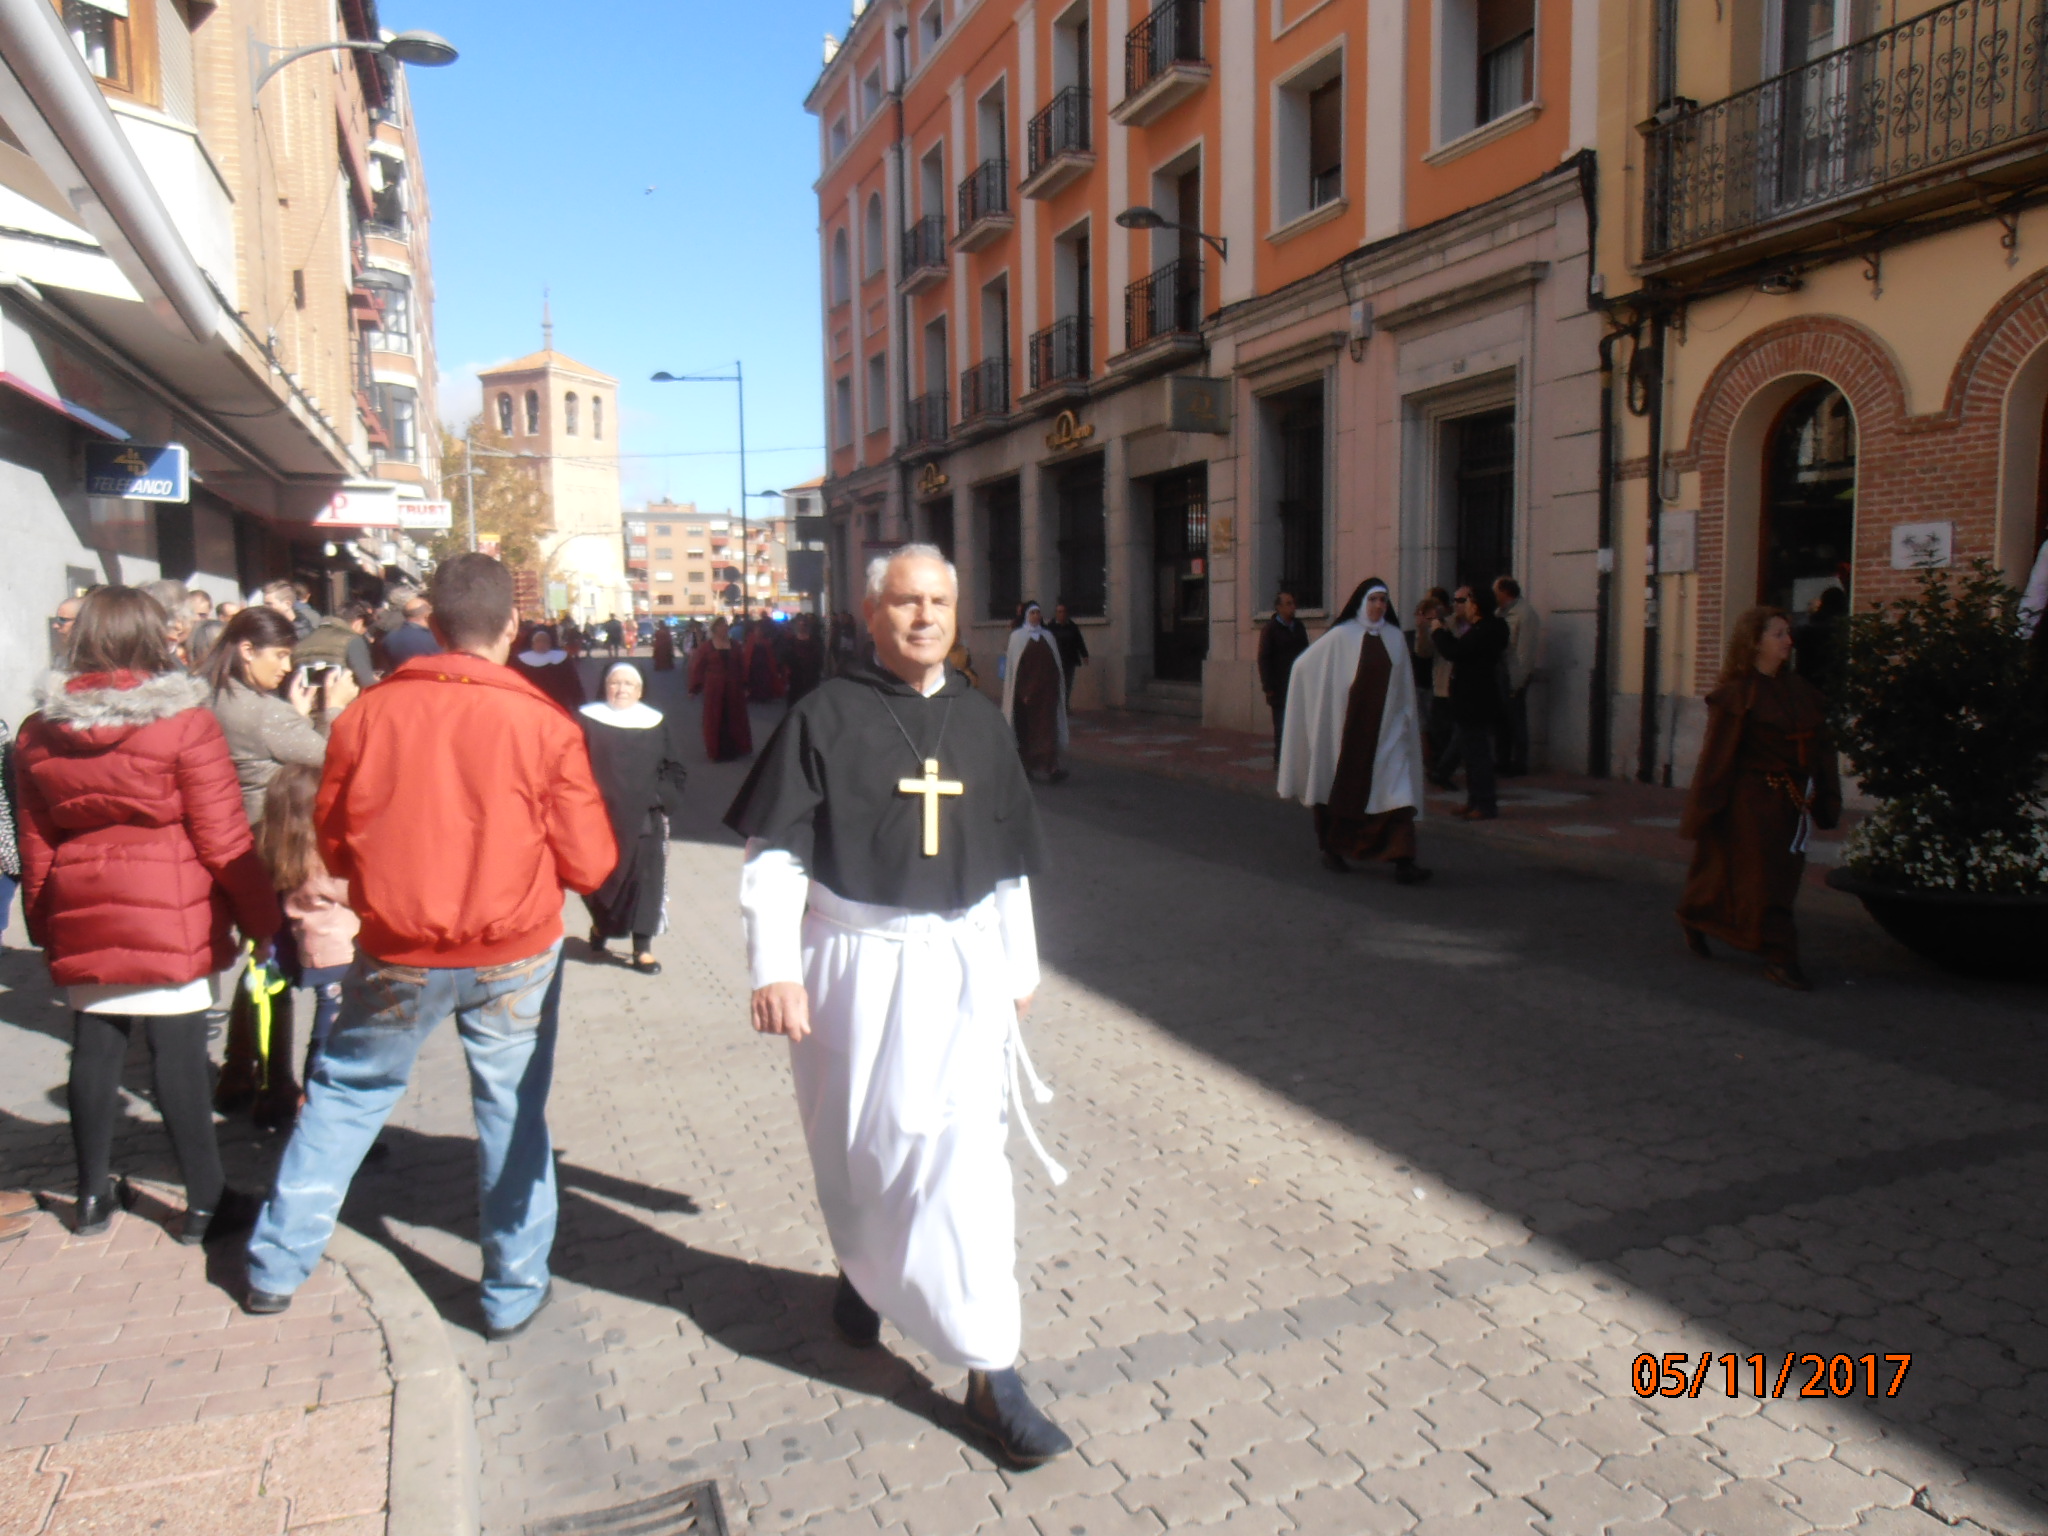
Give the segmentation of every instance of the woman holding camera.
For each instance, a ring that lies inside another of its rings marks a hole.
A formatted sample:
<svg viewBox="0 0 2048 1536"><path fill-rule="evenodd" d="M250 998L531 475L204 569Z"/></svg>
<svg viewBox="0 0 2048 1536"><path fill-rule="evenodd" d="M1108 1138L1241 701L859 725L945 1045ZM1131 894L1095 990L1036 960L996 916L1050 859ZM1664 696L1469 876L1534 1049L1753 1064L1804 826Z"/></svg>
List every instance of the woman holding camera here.
<svg viewBox="0 0 2048 1536"><path fill-rule="evenodd" d="M254 607L239 612L223 629L202 673L211 690L210 705L221 726L234 761L252 829L262 822L265 789L278 768L289 762L317 767L325 761L326 741L323 727L360 693L346 668L293 670L296 630L291 622L267 607Z"/></svg>
<svg viewBox="0 0 2048 1536"><path fill-rule="evenodd" d="M323 729L360 691L346 667L293 668L293 652L298 638L294 622L267 606L243 609L224 628L201 674L210 686L210 706L226 739L252 830L262 826L268 786L280 769L289 763L320 769L328 743ZM299 1091L292 1063L290 992L274 1001L269 1072L264 1071L251 1010L246 1004L232 1008L226 1057L216 1094L216 1106L228 1111L254 1099L257 1125L282 1130L295 1118ZM301 967L289 928L279 933L277 969L295 982Z"/></svg>

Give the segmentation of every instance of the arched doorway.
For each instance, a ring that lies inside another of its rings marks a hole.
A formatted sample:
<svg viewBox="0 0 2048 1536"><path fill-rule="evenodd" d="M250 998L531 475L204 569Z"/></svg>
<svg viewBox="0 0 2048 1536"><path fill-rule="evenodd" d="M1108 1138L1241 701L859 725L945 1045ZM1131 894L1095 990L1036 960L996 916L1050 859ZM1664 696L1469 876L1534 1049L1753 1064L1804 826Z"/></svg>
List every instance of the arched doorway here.
<svg viewBox="0 0 2048 1536"><path fill-rule="evenodd" d="M1765 443L1756 599L1802 617L1822 594L1834 588L1849 592L1854 557L1857 436L1853 413L1846 396L1832 383L1819 382L1801 391L1783 407Z"/></svg>

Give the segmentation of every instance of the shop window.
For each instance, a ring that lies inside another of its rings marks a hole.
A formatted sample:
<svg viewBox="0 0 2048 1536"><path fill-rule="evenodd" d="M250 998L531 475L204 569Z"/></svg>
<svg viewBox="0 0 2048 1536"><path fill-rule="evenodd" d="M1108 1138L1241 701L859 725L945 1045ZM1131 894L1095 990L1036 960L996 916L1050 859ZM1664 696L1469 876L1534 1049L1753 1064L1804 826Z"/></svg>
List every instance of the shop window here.
<svg viewBox="0 0 2048 1536"><path fill-rule="evenodd" d="M1022 601L1022 534L1020 484L1014 477L987 487L981 492L987 556L987 618L1006 621L1013 618L1017 604Z"/></svg>
<svg viewBox="0 0 2048 1536"><path fill-rule="evenodd" d="M1785 407L1773 429L1766 449L1765 492L1760 543L1758 601L1788 610L1798 621L1831 588L1850 588L1855 530L1857 431L1849 402L1837 387L1822 382L1802 392Z"/></svg>
<svg viewBox="0 0 2048 1536"><path fill-rule="evenodd" d="M1062 471L1057 481L1059 597L1075 617L1100 617L1106 613L1107 542L1103 460L1098 457L1089 463Z"/></svg>

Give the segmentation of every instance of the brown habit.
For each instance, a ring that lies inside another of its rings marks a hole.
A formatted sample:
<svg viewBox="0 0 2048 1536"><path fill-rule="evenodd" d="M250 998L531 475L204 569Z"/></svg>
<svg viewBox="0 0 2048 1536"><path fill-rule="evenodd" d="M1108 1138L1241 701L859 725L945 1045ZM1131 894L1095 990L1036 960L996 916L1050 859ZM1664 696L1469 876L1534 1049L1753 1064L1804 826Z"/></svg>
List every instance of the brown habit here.
<svg viewBox="0 0 2048 1536"><path fill-rule="evenodd" d="M1027 643L1021 648L1012 699L1015 731L1022 763L1028 771L1054 772L1058 767L1058 718L1062 685L1060 669L1049 639Z"/></svg>
<svg viewBox="0 0 2048 1536"><path fill-rule="evenodd" d="M1416 857L1415 808L1403 807L1374 815L1365 812L1372 796L1374 767L1392 665L1387 649L1378 637L1368 634L1361 648L1358 667L1347 700L1342 743L1327 802L1314 807L1315 825L1321 849L1349 859L1401 860Z"/></svg>
<svg viewBox="0 0 2048 1536"><path fill-rule="evenodd" d="M1792 908L1804 871L1805 854L1793 852L1809 781L1813 786L1809 809L1817 827L1832 828L1839 820L1841 801L1835 755L1825 731L1825 702L1815 687L1783 670L1774 677L1756 673L1720 687L1708 696L1709 723L1681 827L1681 835L1697 843L1678 913L1682 924L1779 964L1796 960L1797 940Z"/></svg>

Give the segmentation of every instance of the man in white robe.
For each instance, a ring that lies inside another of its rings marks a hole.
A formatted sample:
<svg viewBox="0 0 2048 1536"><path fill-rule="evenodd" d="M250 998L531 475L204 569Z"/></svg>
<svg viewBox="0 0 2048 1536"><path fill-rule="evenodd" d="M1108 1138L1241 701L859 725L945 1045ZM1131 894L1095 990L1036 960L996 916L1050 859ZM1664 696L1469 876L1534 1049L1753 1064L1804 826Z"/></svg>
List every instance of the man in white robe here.
<svg viewBox="0 0 2048 1536"><path fill-rule="evenodd" d="M1416 823L1421 815L1423 774L1421 733L1412 668L1406 639L1392 618L1391 597L1384 583L1372 578L1358 586L1330 629L1303 653L1291 672L1283 726L1277 793L1312 808L1323 864L1334 872L1348 872L1352 858L1393 862L1397 883L1417 886L1431 875L1416 863Z"/></svg>
<svg viewBox="0 0 2048 1536"><path fill-rule="evenodd" d="M1005 1144L1012 1113L1057 1183L1066 1176L1044 1153L1025 1113L1023 1081L1045 1102L1018 1031L1040 980L1028 878L1043 859L1035 806L1003 716L944 663L954 641L957 577L937 549L914 545L870 566L865 608L877 662L850 668L794 704L726 815L727 824L748 838L741 896L748 937L754 1029L790 1039L792 1074L823 1213L842 1270L833 1319L851 1343L874 1345L884 1317L939 1358L969 1370L966 1419L1016 1466L1035 1466L1072 1448L1070 1439L1030 1401L1015 1368L1021 1341L1021 1299L1015 1275L1015 1198Z"/></svg>

